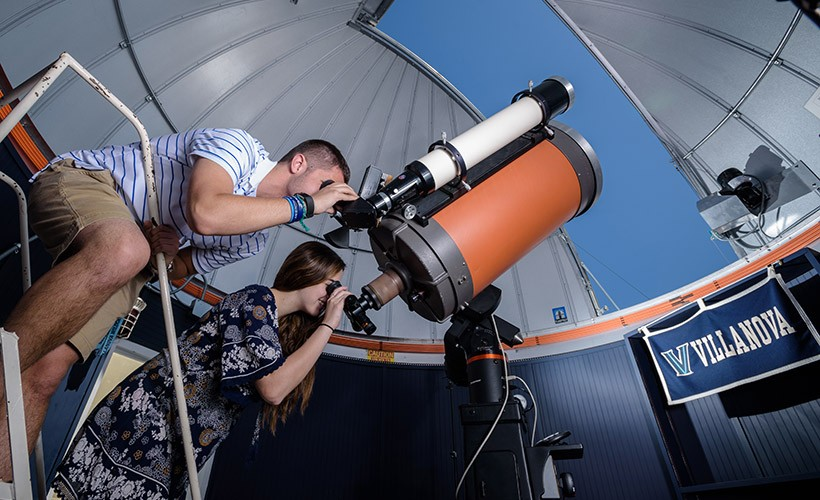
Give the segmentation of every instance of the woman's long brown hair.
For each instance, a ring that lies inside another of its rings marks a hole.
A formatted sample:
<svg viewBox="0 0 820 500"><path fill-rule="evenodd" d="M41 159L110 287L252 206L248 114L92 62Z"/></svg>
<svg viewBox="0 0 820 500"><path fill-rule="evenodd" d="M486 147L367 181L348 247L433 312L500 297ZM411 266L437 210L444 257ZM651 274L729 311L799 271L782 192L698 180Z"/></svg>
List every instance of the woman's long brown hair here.
<svg viewBox="0 0 820 500"><path fill-rule="evenodd" d="M299 290L322 282L344 270L345 264L339 256L328 246L311 240L296 247L285 260L275 278L273 288L283 292ZM283 424L298 405L303 415L311 395L315 378L315 365L300 383L284 399L279 405L266 404L263 411L263 417L268 423L273 434L280 420ZM299 311L278 318L280 342L285 356L290 355L303 345L320 323L320 319Z"/></svg>

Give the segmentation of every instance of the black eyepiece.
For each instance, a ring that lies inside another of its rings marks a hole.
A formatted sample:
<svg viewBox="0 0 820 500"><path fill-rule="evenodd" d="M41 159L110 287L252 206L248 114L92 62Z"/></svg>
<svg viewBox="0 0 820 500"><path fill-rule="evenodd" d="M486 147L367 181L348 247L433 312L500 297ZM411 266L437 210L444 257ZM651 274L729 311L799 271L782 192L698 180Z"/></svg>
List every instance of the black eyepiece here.
<svg viewBox="0 0 820 500"><path fill-rule="evenodd" d="M328 296L329 296L338 288L342 286L341 282L337 280L333 280L327 285L326 290L326 292Z"/></svg>

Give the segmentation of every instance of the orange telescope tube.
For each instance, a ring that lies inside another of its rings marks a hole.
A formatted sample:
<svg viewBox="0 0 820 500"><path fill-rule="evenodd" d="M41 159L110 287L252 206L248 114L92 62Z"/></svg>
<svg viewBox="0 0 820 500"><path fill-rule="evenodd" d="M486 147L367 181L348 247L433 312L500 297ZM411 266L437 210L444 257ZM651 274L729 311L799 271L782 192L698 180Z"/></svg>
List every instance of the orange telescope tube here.
<svg viewBox="0 0 820 500"><path fill-rule="evenodd" d="M463 256L472 277L474 295L482 290L518 261L548 235L574 216L582 198L575 171L560 151L549 142L544 141L432 217L451 237Z"/></svg>
<svg viewBox="0 0 820 500"><path fill-rule="evenodd" d="M378 226L369 231L374 254L384 274L372 283L389 282L391 286L366 286L378 308L399 294L412 310L428 320L443 321L479 293L564 223L587 210L598 198L601 188L600 165L592 148L577 132L559 122L549 122L554 135L535 144L467 192L427 219L420 221L418 217L406 218L404 213L392 212L386 215Z"/></svg>

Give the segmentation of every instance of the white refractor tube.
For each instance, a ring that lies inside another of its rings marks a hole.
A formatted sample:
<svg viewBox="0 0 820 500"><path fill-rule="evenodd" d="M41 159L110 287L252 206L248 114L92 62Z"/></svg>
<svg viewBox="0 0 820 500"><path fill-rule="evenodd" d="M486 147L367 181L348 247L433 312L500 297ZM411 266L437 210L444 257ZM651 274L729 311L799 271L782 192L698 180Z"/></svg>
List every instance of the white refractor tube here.
<svg viewBox="0 0 820 500"><path fill-rule="evenodd" d="M574 89L568 81L561 77L554 76L545 80L537 88L525 93L520 99L451 140L450 145L463 157L464 169L468 170L520 136L541 124L545 125L551 118L569 109L574 99ZM427 167L435 182L434 189L438 189L452 180L461 173L460 168L450 152L445 148L437 147L416 161Z"/></svg>

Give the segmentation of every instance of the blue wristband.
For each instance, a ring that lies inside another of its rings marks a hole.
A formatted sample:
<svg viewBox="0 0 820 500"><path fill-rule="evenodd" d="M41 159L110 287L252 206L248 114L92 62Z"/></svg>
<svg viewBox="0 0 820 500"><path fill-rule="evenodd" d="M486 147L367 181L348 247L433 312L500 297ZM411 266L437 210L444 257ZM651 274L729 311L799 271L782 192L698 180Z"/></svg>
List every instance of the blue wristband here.
<svg viewBox="0 0 820 500"><path fill-rule="evenodd" d="M296 220L295 215L295 208L293 200L288 196L284 197L284 198L288 203L290 208L291 214L289 221L290 222L288 223L293 222Z"/></svg>

